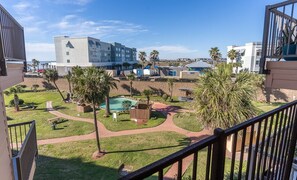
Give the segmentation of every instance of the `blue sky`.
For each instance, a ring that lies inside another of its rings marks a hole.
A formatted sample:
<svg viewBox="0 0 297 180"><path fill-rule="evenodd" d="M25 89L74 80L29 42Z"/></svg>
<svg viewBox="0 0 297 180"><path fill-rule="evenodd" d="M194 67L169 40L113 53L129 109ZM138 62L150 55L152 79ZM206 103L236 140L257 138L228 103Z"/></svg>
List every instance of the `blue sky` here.
<svg viewBox="0 0 297 180"><path fill-rule="evenodd" d="M239 0L214 0L210 1L194 0L0 0L0 2L21 24L25 29L26 51L28 60L35 58L39 60L55 60L53 37L58 35L81 36L89 36L94 37L106 42L119 42L130 47L135 47L139 50L143 50L148 53L153 49L160 51L160 58L172 58L187 57L191 58L202 57L209 57L208 50L212 47L219 47L223 55L226 55L226 46L231 45L240 45L249 42L262 40L262 36L265 5L277 3L282 0L251 0L247 1Z"/></svg>

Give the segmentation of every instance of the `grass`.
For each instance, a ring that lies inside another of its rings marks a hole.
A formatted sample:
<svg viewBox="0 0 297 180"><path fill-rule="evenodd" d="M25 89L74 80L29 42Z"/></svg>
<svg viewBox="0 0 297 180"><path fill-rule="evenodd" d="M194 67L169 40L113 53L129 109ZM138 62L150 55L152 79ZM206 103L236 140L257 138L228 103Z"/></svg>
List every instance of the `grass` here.
<svg viewBox="0 0 297 180"><path fill-rule="evenodd" d="M96 144L94 140L64 143L51 145L45 145L39 146L39 157L37 161L37 167L34 179L113 179L119 179L118 168L123 164L130 166L133 171L151 163L157 160L181 149L188 145L189 141L185 136L172 132L158 132L156 133L150 133L117 137L107 138L101 139L101 146L108 154L97 160L91 159L92 153L96 151Z"/></svg>
<svg viewBox="0 0 297 180"><path fill-rule="evenodd" d="M259 115L272 110L281 106L287 103L282 103L276 102L272 103L256 102L255 101L253 102L254 106L256 106L259 110Z"/></svg>
<svg viewBox="0 0 297 180"><path fill-rule="evenodd" d="M175 125L181 128L188 130L188 131L197 132L201 131L203 129L203 125L198 121L196 115L193 113L179 113L174 115L173 121Z"/></svg>
<svg viewBox="0 0 297 180"><path fill-rule="evenodd" d="M46 111L46 101L50 100L61 101L59 94L56 92L40 92L36 93L32 92L28 92L24 93L18 93L19 98L24 100L28 104L33 104L37 106L36 110L20 108L22 111L16 112L13 107L7 107L6 113L8 117L8 124L12 124L34 120L36 121L37 139L44 139L62 137L77 135L88 134L94 131L94 126L89 123L73 121L69 120L64 122L57 125L57 130L52 130L51 125L48 121L48 119L56 117L55 116ZM8 105L8 102L13 98L13 94L5 98L5 104Z"/></svg>

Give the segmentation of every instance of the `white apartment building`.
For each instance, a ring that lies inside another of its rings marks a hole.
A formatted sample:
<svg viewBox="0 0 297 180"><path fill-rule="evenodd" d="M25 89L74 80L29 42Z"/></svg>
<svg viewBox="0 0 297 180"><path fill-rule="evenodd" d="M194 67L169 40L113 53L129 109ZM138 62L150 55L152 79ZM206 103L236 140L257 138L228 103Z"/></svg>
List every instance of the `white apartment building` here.
<svg viewBox="0 0 297 180"><path fill-rule="evenodd" d="M250 42L252 43L247 43L243 46L227 46L227 51L228 53L231 49L235 49L238 53L238 54L237 58L233 60L234 64L236 62L240 62L242 66L238 68L239 72L241 70L247 70L250 72L259 72L259 67L261 54L262 48L262 43L258 42ZM231 59L229 58L227 58L227 63L231 63ZM235 73L235 69L234 67L234 71Z"/></svg>
<svg viewBox="0 0 297 180"><path fill-rule="evenodd" d="M120 65L121 65L125 62L131 64L137 63L136 56L137 52L135 48L129 48L119 43L110 44L110 43L103 42L98 39L90 37L81 37L77 38L65 36L57 37L54 38L56 57L56 67L58 71L59 75L65 75L72 67L77 66L85 67L94 66L101 67L107 69L114 69Z"/></svg>

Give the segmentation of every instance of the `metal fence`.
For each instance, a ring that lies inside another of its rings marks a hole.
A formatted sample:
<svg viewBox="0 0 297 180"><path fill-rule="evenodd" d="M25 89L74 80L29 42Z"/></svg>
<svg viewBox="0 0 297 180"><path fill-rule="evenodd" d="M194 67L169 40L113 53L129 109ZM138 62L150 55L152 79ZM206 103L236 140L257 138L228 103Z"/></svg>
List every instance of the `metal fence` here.
<svg viewBox="0 0 297 180"><path fill-rule="evenodd" d="M120 178L121 179L143 179L152 176L158 177L159 180L164 178L165 169L177 163L176 179L188 178L191 179L210 179L214 180L227 179L289 179L291 169L294 155L297 135L297 118L296 114L297 110L297 100L276 109L244 122L226 130L219 129L215 129L213 135L158 161ZM183 169L183 162L187 157L191 157L192 163L187 170Z"/></svg>
<svg viewBox="0 0 297 180"><path fill-rule="evenodd" d="M35 121L31 121L31 122L20 123L16 124L8 125L8 130L10 141L11 151L12 149L13 160L15 172L15 178L19 180L25 180L29 179L29 178L31 171L32 166L38 153L37 148L36 129L35 125Z"/></svg>
<svg viewBox="0 0 297 180"><path fill-rule="evenodd" d="M296 7L297 0L289 0L284 2L273 5L270 5L266 7L264 24L264 28L262 44L262 51L260 63L260 73L265 73L265 74L269 73L266 67L266 61L277 61L284 58L295 58L297 55L297 14ZM289 46L293 44L295 46Z"/></svg>

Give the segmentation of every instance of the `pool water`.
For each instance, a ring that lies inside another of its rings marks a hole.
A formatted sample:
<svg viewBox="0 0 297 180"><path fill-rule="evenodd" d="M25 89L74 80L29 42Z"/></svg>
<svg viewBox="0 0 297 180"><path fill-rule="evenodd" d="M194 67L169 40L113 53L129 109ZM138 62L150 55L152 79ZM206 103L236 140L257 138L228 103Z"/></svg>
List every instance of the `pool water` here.
<svg viewBox="0 0 297 180"><path fill-rule="evenodd" d="M113 111L121 111L123 110L122 103L124 101L130 101L132 106L135 105L136 105L137 101L125 98L111 98L110 101L110 110ZM106 107L105 102L101 104L100 107L100 108L105 109Z"/></svg>

